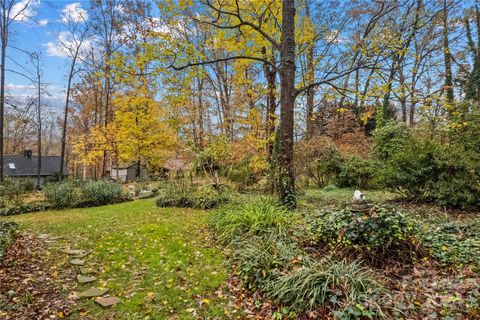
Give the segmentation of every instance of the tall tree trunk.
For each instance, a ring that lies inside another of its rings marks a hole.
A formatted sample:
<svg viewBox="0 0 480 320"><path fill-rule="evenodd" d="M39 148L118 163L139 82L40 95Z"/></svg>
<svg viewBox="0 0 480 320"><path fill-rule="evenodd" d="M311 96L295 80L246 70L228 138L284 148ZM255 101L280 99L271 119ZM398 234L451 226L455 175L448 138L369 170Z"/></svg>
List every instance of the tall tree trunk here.
<svg viewBox="0 0 480 320"><path fill-rule="evenodd" d="M268 64L264 64L264 71L265 77L267 81L267 109L265 121L265 133L267 142L266 147L267 157L267 161L270 163L273 151L274 139L275 132L276 108L276 74L277 72L275 67Z"/></svg>
<svg viewBox="0 0 480 320"><path fill-rule="evenodd" d="M72 59L67 85L66 97L63 122L62 129L61 150L60 161L60 169L59 167L60 178L63 179L63 171L65 158L66 140L67 130L67 126L69 107L69 101L70 97L71 85L73 78L76 61L78 54L78 48L77 51Z"/></svg>
<svg viewBox="0 0 480 320"><path fill-rule="evenodd" d="M41 61L37 60L37 96L38 94L37 101L37 120L38 124L37 141L37 149L38 147L37 156L37 188L40 189L41 179L42 156L42 130L41 107L41 80L39 66L40 62Z"/></svg>
<svg viewBox="0 0 480 320"><path fill-rule="evenodd" d="M109 120L109 116L110 92L111 88L110 79L110 60L111 54L110 49L111 48L107 47L106 60L106 66L105 77L106 75L105 84L105 115L104 124L106 130ZM103 150L102 172L102 177L103 177L107 176L106 175L107 150Z"/></svg>
<svg viewBox="0 0 480 320"><path fill-rule="evenodd" d="M280 118L280 144L279 167L279 196L282 203L292 209L296 207L295 188L295 184L293 166L293 148L294 126L294 110L296 93L295 90L295 73L296 69L295 62L295 0L282 0L282 10L281 47L280 51L281 61L280 77L281 87L281 98L280 103L281 107Z"/></svg>
<svg viewBox="0 0 480 320"><path fill-rule="evenodd" d="M448 19L447 0L443 0L443 35L444 53L445 75L446 101L450 105L452 105L454 101L453 80L451 60L449 48L449 38L448 23Z"/></svg>
<svg viewBox="0 0 480 320"><path fill-rule="evenodd" d="M399 99L401 107L401 116L402 122L406 123L407 121L407 109L406 102L407 104L406 89L405 78L403 68L402 66L399 70L399 75L400 93L400 97Z"/></svg>
<svg viewBox="0 0 480 320"><path fill-rule="evenodd" d="M306 93L306 135L307 139L310 138L314 135L314 114L313 116L314 108L314 99L315 91L314 87L310 87ZM314 48L315 44L313 40L308 46L307 51L307 73L306 75L307 85L313 84L315 80L314 77ZM306 0L305 5L305 14L309 24L311 22L310 5L310 0Z"/></svg>
<svg viewBox="0 0 480 320"><path fill-rule="evenodd" d="M0 84L0 182L3 182L4 178L4 125L5 87L5 63L7 43L8 31L8 13L4 8L2 13L3 15L2 19L1 42L1 49Z"/></svg>
<svg viewBox="0 0 480 320"><path fill-rule="evenodd" d="M203 94L204 80L203 75L198 77L198 93L197 91L198 97L198 130L199 128L198 137L198 148L203 151L204 145L204 113L203 98Z"/></svg>

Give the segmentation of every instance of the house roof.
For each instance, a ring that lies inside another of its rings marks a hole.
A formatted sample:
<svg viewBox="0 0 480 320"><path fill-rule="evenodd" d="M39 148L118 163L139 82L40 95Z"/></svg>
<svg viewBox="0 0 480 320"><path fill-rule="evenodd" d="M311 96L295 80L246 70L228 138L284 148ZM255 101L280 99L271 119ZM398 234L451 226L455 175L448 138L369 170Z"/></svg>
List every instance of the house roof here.
<svg viewBox="0 0 480 320"><path fill-rule="evenodd" d="M38 156L32 156L28 158L22 155L4 155L4 174L7 176L37 176L37 166ZM61 156L42 156L41 161L41 176L50 176L55 174L59 172ZM63 174L67 176L68 171L66 166L64 163Z"/></svg>
<svg viewBox="0 0 480 320"><path fill-rule="evenodd" d="M123 165L119 165L117 169L117 165L116 167L114 164L111 168L112 169L116 170L116 169L120 170L124 169L128 169L134 167L135 167L139 164L136 163L132 163L134 164ZM140 164L140 167L145 168L147 167L144 164Z"/></svg>
<svg viewBox="0 0 480 320"><path fill-rule="evenodd" d="M163 167L171 171L188 171L190 167L189 163L180 157L176 157L166 161Z"/></svg>

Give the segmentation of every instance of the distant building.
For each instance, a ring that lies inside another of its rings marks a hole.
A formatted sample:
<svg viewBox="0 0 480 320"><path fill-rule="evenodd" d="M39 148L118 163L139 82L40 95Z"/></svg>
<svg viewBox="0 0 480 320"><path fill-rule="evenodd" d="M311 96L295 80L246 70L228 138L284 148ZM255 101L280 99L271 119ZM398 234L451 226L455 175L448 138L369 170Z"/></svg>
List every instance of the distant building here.
<svg viewBox="0 0 480 320"><path fill-rule="evenodd" d="M4 155L4 175L16 179L29 179L36 184L37 178L38 156L32 156L32 150L25 150L22 155ZM42 186L47 178L59 174L60 162L61 156L41 156L41 162L40 183ZM67 167L64 164L63 173L64 177L68 175Z"/></svg>
<svg viewBox="0 0 480 320"><path fill-rule="evenodd" d="M148 177L149 173L145 165L140 165L140 170L138 178L137 175L138 164L137 163L126 166L118 166L120 167L112 166L110 173L110 177L115 180L123 182L127 182L134 181L138 179L144 179Z"/></svg>

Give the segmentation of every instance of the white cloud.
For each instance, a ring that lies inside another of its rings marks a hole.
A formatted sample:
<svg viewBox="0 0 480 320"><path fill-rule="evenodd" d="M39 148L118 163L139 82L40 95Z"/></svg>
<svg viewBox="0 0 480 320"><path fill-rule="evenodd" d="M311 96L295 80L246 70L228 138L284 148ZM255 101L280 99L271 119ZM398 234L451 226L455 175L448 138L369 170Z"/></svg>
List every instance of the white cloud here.
<svg viewBox="0 0 480 320"><path fill-rule="evenodd" d="M14 4L10 12L10 19L13 19L17 21L27 21L31 19L37 15L39 6L40 6L40 0L20 0L20 1Z"/></svg>
<svg viewBox="0 0 480 320"><path fill-rule="evenodd" d="M58 39L54 41L50 41L41 45L46 48L46 52L48 56L60 57L62 58L71 56L71 52L75 52L74 51L77 45L72 36L69 32L63 31L58 35ZM85 56L91 51L93 39L85 39L81 44L79 56Z"/></svg>
<svg viewBox="0 0 480 320"><path fill-rule="evenodd" d="M42 19L38 21L38 24L43 27L44 27L48 24L49 20L47 19Z"/></svg>
<svg viewBox="0 0 480 320"><path fill-rule="evenodd" d="M37 93L35 86L31 85L8 83L6 86L7 99L7 103L24 104L36 97ZM66 94L66 90L56 85L48 84L49 85L44 84L44 90L48 93L42 93L42 100L53 106L62 104L64 102Z"/></svg>
<svg viewBox="0 0 480 320"><path fill-rule="evenodd" d="M11 83L7 83L5 86L5 89L11 91L20 90L24 91L25 90L31 90L35 89L35 86L33 85L15 84Z"/></svg>
<svg viewBox="0 0 480 320"><path fill-rule="evenodd" d="M81 4L78 2L74 2L76 3L71 3L66 5L62 10L61 12L60 19L63 23L67 23L72 22L77 23L84 22L88 20L88 14L86 10L82 8Z"/></svg>

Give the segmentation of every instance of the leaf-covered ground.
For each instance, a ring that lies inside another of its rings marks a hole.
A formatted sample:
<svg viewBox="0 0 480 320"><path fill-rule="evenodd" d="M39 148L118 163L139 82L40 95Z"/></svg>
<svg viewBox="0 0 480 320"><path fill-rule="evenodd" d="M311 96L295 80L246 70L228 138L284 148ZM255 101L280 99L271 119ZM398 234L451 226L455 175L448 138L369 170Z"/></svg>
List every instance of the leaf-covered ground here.
<svg viewBox="0 0 480 320"><path fill-rule="evenodd" d="M70 269L60 268L51 258L45 241L31 234L22 233L18 235L6 252L4 258L0 264L0 319L10 320L59 318L70 313L75 302L68 297L68 287L72 277Z"/></svg>
<svg viewBox="0 0 480 320"><path fill-rule="evenodd" d="M212 246L205 225L206 212L197 210L169 208L164 209L156 208L153 199L149 199L103 207L45 212L19 216L12 219L21 224L23 229L38 234L47 234L51 237L58 237L55 247L48 250L52 256L49 260L76 273L78 268L68 264L68 257L61 250L66 248L87 250L90 254L86 258L86 266L94 270L97 281L93 284L76 284L73 278L68 283L64 295L66 303L75 303L75 306L59 315L75 319L202 319L224 318L236 313L230 297L226 292L227 269L220 250ZM80 292L93 286L109 288L109 294L120 298L121 302L116 306L104 309L91 300L77 298Z"/></svg>

